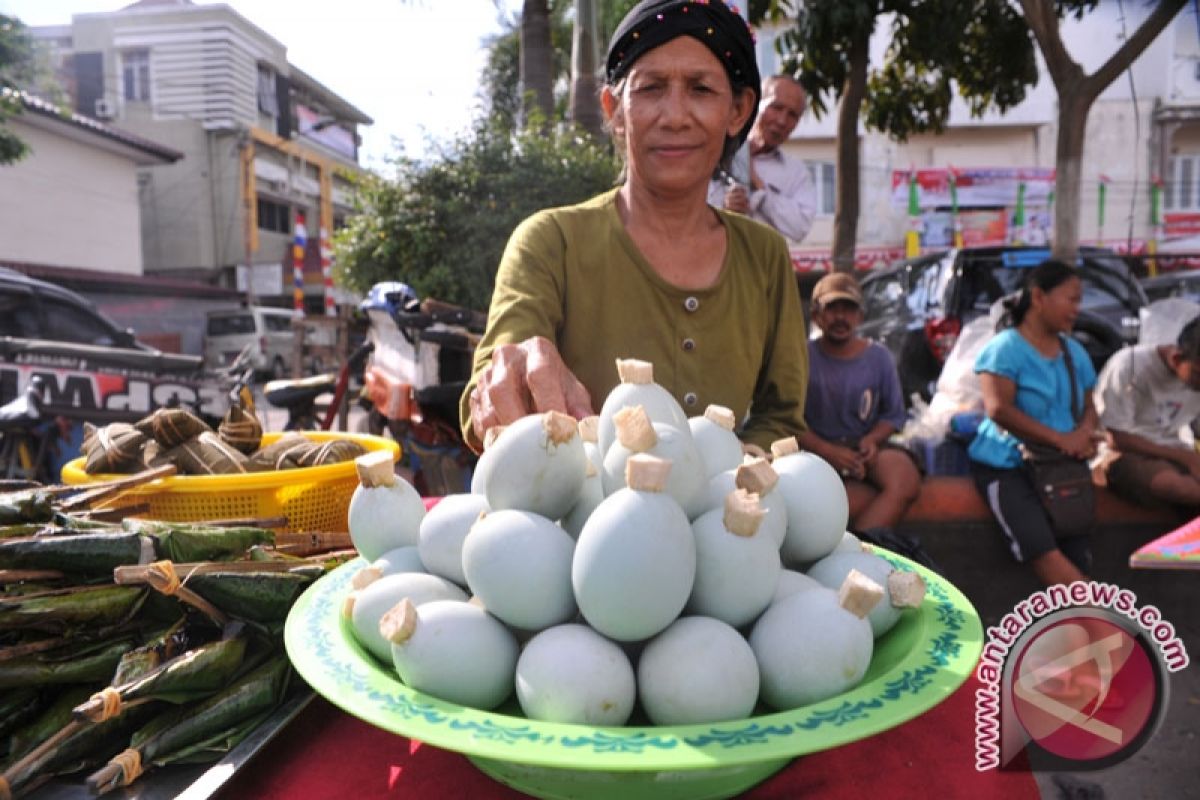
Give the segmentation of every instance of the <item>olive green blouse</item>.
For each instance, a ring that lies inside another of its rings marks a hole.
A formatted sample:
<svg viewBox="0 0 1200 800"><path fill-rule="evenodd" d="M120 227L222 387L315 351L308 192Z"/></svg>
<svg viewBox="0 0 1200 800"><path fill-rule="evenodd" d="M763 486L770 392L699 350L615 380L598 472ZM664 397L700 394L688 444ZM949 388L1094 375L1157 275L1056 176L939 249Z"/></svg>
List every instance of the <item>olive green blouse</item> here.
<svg viewBox="0 0 1200 800"><path fill-rule="evenodd" d="M578 205L539 212L522 222L511 236L499 267L486 332L475 353L473 376L459 407L464 431L470 426L468 396L496 346L540 335L556 343L565 363L587 388L597 412L611 389L619 383L615 362L619 358L636 358L653 363L655 380L675 396L688 416L701 415L708 404L727 406L744 422L740 438L766 448L774 440L802 432L808 372L805 325L795 278L784 240L776 232L745 217L717 210L727 230L726 256L716 284L701 290L680 289L664 281L641 255L619 219L615 189Z"/></svg>

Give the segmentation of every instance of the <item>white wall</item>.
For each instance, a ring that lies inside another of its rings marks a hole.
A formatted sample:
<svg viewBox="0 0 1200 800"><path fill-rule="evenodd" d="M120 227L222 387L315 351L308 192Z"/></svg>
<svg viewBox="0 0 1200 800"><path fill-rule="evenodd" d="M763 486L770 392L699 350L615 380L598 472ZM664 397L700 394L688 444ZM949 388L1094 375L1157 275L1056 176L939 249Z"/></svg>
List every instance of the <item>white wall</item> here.
<svg viewBox="0 0 1200 800"><path fill-rule="evenodd" d="M0 167L0 257L14 261L133 274L143 273L136 168L131 160L42 129L16 118L8 122L10 129L30 146L32 152L16 164Z"/></svg>

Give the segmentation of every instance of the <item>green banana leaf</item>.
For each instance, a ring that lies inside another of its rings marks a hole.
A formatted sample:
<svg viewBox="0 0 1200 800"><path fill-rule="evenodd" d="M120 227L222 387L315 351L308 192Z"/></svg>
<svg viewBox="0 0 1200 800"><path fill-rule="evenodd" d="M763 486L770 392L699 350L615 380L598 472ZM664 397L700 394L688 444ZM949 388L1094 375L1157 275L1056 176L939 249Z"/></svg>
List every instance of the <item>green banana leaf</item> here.
<svg viewBox="0 0 1200 800"><path fill-rule="evenodd" d="M255 572L251 573L211 573L194 575L188 580L187 587L232 617L262 623L269 623L285 620L293 603L315 577L290 571L282 573Z"/></svg>
<svg viewBox="0 0 1200 800"><path fill-rule="evenodd" d="M251 527L223 527L126 519L121 524L128 531L141 533L153 537L155 541L158 558L171 560L176 563L189 563L239 559L254 545L275 543L273 535L270 530Z"/></svg>
<svg viewBox="0 0 1200 800"><path fill-rule="evenodd" d="M259 545L255 545L248 550L247 554L249 560L263 562L274 561L305 562L303 557L286 553L270 548Z"/></svg>
<svg viewBox="0 0 1200 800"><path fill-rule="evenodd" d="M53 497L41 490L31 489L0 494L0 525L10 525L26 523L50 522L54 513Z"/></svg>
<svg viewBox="0 0 1200 800"><path fill-rule="evenodd" d="M58 650L52 655L42 654L0 662L0 689L10 689L91 682L98 682L101 686L106 685L115 671L123 655L137 644L131 636L116 641L98 644L90 643L74 652L64 653Z"/></svg>
<svg viewBox="0 0 1200 800"><path fill-rule="evenodd" d="M85 532L66 535L44 535L0 540L0 569L52 569L80 575L111 576L114 567L141 563L144 555L153 557L153 553L139 534L125 532Z"/></svg>
<svg viewBox="0 0 1200 800"><path fill-rule="evenodd" d="M80 531L95 530L120 531L121 527L120 523L89 519L70 513L56 512L53 516L52 523L58 529L64 531Z"/></svg>
<svg viewBox="0 0 1200 800"><path fill-rule="evenodd" d="M185 618L181 617L176 622L168 627L148 633L143 644L125 653L118 664L110 685L119 686L136 680L156 669L166 660L173 657L186 648L180 640L183 635Z"/></svg>
<svg viewBox="0 0 1200 800"><path fill-rule="evenodd" d="M56 776L73 774L105 764L114 756L123 751L130 735L160 711L153 703L127 709L121 714L102 723L91 725L78 725L52 747L23 763L13 762L5 773L14 796L19 796L34 789L42 783ZM50 733L55 735L61 728Z"/></svg>
<svg viewBox="0 0 1200 800"><path fill-rule="evenodd" d="M0 693L0 756L5 756L9 750L6 740L14 731L18 729L39 712L42 706L42 701L39 691L31 687L22 687L13 690Z"/></svg>
<svg viewBox="0 0 1200 800"><path fill-rule="evenodd" d="M77 587L25 596L0 598L0 631L27 629L58 631L81 625L92 627L118 624L132 617L142 605L148 592L147 587L103 585L94 587Z"/></svg>
<svg viewBox="0 0 1200 800"><path fill-rule="evenodd" d="M33 536L45 528L45 523L22 523L20 524L7 524L0 527L0 540L4 539Z"/></svg>
<svg viewBox="0 0 1200 800"><path fill-rule="evenodd" d="M267 662L238 680L223 691L197 703L173 708L155 718L132 735L129 746L140 751L143 765L171 759L174 754L195 746L261 715L277 706L286 691L291 665L281 652ZM110 764L88 777L88 786L94 793L103 794L123 785L120 768Z"/></svg>
<svg viewBox="0 0 1200 800"><path fill-rule="evenodd" d="M246 647L246 639L238 637L211 642L187 651L135 680L115 687L120 693L124 702L140 699L155 699L177 704L189 702L212 694L229 683L240 668Z"/></svg>
<svg viewBox="0 0 1200 800"><path fill-rule="evenodd" d="M41 743L55 734L72 721L72 712L73 708L99 689L102 684L95 683L90 685L72 685L63 687L52 701L41 709L32 722L13 734L10 743L9 755L3 766L5 770Z"/></svg>
<svg viewBox="0 0 1200 800"><path fill-rule="evenodd" d="M169 755L154 759L151 763L158 767L163 767L175 764L198 764L209 763L218 760L226 755L246 738L274 712L275 708L270 708L226 730L212 736L205 740L183 748Z"/></svg>

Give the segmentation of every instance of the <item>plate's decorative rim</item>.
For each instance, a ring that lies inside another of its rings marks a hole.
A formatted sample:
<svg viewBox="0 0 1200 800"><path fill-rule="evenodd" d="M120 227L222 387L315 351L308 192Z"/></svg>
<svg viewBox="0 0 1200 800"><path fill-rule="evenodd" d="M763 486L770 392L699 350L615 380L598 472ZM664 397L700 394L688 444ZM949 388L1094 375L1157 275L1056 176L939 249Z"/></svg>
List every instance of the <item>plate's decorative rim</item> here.
<svg viewBox="0 0 1200 800"><path fill-rule="evenodd" d="M873 735L912 719L936 705L960 686L972 672L982 647L982 627L977 613L958 589L941 577L901 557L879 550L875 551L898 567L919 572L929 587L918 618L918 641L892 670L832 699L809 706L728 723L679 726L605 728L531 721L519 717L458 706L412 690L374 661L351 639L339 613L353 575L365 562L357 558L316 581L295 603L285 626L285 647L297 671L320 694L349 713L383 729L466 754L560 768L619 770L693 769L743 764L819 751Z"/></svg>

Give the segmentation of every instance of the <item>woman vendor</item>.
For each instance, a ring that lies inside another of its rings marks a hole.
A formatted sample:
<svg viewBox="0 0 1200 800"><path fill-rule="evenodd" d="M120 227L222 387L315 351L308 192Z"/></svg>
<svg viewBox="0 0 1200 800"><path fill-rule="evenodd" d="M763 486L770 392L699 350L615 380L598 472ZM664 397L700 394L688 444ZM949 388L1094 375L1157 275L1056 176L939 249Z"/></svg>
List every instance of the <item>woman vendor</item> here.
<svg viewBox="0 0 1200 800"><path fill-rule="evenodd" d="M738 433L745 443L766 447L776 439L803 432L807 362L804 321L786 243L776 232L747 218L708 206L707 185L718 163L731 157L748 133L756 113L760 89L752 36L745 21L721 1L644 0L632 9L614 33L608 52L602 106L625 168L621 186L578 205L539 212L521 223L510 238L498 271L486 332L475 354L474 375L460 404L464 436L478 450L487 430L530 413L559 409L580 418L594 413L617 382L616 358L636 358L653 363L655 380L673 394L689 416L701 415L709 403L729 407L745 422Z"/></svg>

